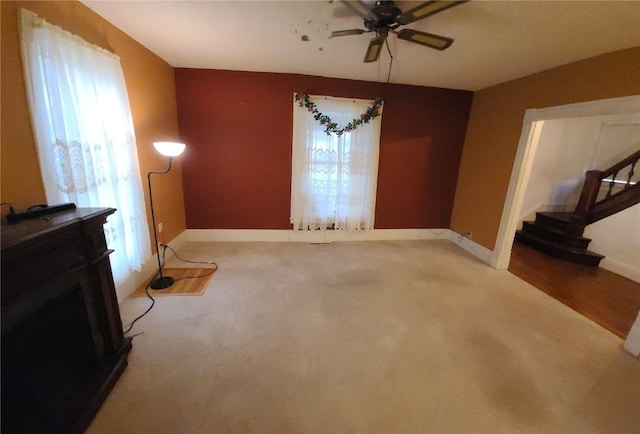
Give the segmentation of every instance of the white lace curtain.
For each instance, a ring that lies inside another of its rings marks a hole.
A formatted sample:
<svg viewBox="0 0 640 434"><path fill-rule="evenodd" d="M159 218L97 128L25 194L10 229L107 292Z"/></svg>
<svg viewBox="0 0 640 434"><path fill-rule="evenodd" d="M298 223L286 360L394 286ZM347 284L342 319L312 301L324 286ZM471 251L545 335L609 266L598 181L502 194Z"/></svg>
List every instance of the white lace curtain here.
<svg viewBox="0 0 640 434"><path fill-rule="evenodd" d="M124 281L132 270L139 270L144 260L150 257L150 244L132 118L122 69L117 56L45 21L24 8L21 12L21 42L25 79L41 170L48 204L72 202L81 207L112 207L118 210L109 218L105 230L108 246L115 251L110 258L116 285Z"/></svg>
<svg viewBox="0 0 640 434"><path fill-rule="evenodd" d="M345 230L362 230L373 229L374 225L381 115L356 129L339 136L335 134L327 135L324 128L305 107L300 107L294 99L291 211L291 221L294 229L310 230L331 228ZM328 116L341 128L364 113L374 104L374 100L358 100L320 96L311 96L319 111Z"/></svg>

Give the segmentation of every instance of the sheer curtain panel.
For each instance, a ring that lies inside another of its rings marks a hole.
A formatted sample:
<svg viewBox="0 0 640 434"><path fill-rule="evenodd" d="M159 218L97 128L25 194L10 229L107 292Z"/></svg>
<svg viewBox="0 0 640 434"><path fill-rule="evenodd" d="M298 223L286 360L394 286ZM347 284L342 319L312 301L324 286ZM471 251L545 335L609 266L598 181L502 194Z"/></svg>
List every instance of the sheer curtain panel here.
<svg viewBox="0 0 640 434"><path fill-rule="evenodd" d="M21 9L21 44L25 79L40 164L47 200L50 204L72 202L81 207L110 207L118 209L105 226L107 245L115 251L110 257L116 285L124 281L132 270L139 270L143 262L150 257L150 243L132 119L123 72L117 56L41 19L29 11Z"/></svg>
<svg viewBox="0 0 640 434"><path fill-rule="evenodd" d="M299 106L294 99L292 162L291 222L296 230L310 230L331 228L343 230L368 230L374 227L375 204L377 181L381 116L379 116L358 128L340 135L326 133L325 129L311 114L307 108ZM370 100L358 100L320 96L313 96L313 100L320 112L328 116L340 126L344 126L364 113L375 103Z"/></svg>

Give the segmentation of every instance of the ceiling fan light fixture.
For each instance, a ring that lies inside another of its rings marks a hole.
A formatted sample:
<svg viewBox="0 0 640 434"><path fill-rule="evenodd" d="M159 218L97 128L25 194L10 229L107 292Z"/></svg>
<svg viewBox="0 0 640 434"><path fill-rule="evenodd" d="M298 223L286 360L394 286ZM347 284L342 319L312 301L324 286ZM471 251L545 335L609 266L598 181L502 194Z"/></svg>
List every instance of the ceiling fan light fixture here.
<svg viewBox="0 0 640 434"><path fill-rule="evenodd" d="M370 9L362 0L342 1L364 18L364 25L367 30L356 29L337 31L332 32L331 37L354 35L369 32L376 32L376 38L372 39L367 49L364 60L365 63L375 62L379 57L382 46L385 42L389 32L394 33L400 39L426 46L438 50L445 50L453 43L453 39L442 36L410 29L395 30L400 26L411 23L467 2L469 0L431 0L423 2L404 13L396 6L394 1L378 1Z"/></svg>

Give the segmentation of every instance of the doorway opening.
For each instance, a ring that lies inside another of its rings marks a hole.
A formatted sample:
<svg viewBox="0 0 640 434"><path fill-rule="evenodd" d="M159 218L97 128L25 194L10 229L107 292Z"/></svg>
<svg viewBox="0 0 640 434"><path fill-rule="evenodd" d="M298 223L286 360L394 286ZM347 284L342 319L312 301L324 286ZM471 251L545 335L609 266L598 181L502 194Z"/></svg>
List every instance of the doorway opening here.
<svg viewBox="0 0 640 434"><path fill-rule="evenodd" d="M546 123L550 124L557 120L593 117L600 116L604 117L617 115L636 116L640 114L640 96L630 96L554 107L543 109L530 109L525 112L522 131L506 197L495 247L490 261L492 266L498 269L508 269L515 232L521 221L521 214L535 159L539 147Z"/></svg>
<svg viewBox="0 0 640 434"><path fill-rule="evenodd" d="M621 338L626 337L640 309L640 257L640 224L640 204L593 225L585 235L597 241L589 247L610 257L601 266L615 272L566 262L549 257L526 246L513 245L514 234L524 220L532 220L536 211L572 211L578 199L586 170L605 169L640 148L640 96L634 96L527 111L503 213L495 249L490 263L498 269L506 269L599 324Z"/></svg>

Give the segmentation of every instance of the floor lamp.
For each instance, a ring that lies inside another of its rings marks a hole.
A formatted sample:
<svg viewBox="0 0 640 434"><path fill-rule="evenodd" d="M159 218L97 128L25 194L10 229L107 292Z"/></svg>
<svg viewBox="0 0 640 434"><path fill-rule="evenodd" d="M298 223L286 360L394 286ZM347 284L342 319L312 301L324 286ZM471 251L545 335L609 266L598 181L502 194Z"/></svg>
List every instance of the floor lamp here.
<svg viewBox="0 0 640 434"><path fill-rule="evenodd" d="M150 282L150 288L157 290L168 288L173 285L174 281L172 277L163 275L159 249L153 201L151 178L151 175L156 174L165 174L170 171L172 164L173 157L179 156L185 150L185 144L176 142L154 142L153 145L158 152L169 158L169 164L167 169L163 171L152 171L148 172L148 184L150 204L154 237L157 255L159 276Z"/></svg>

